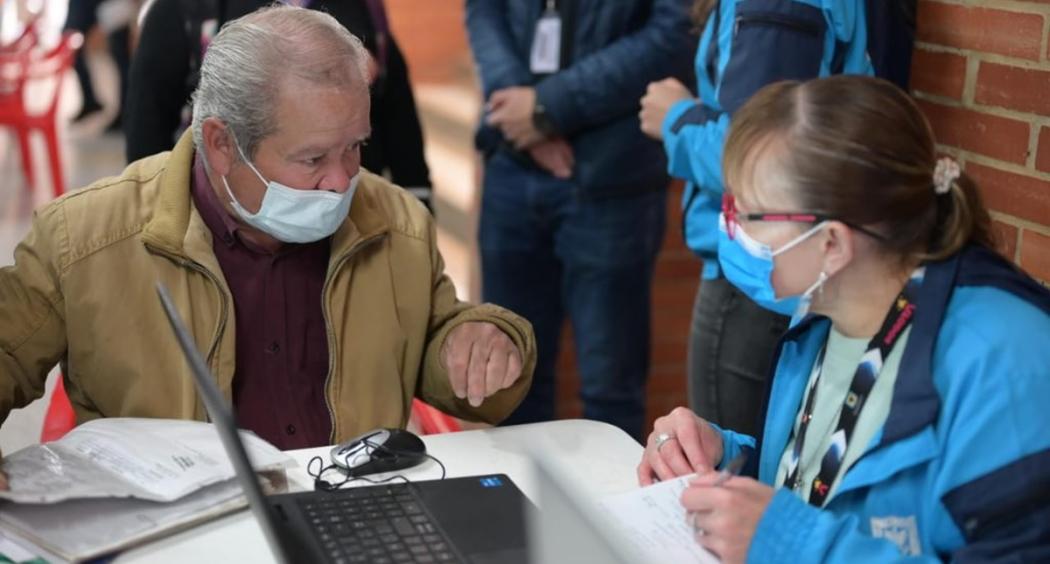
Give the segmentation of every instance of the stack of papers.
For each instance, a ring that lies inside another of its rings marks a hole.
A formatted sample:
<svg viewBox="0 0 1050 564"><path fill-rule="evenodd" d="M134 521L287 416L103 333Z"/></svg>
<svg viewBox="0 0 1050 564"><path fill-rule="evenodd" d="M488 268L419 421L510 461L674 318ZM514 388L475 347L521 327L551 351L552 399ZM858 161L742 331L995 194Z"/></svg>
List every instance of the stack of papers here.
<svg viewBox="0 0 1050 564"><path fill-rule="evenodd" d="M167 534L242 507L246 504L216 430L208 423L170 420L116 418L94 420L78 427L58 441L26 448L2 459L2 470L8 474L11 491L0 492L0 529L3 534L28 545L43 557L74 562L101 556ZM280 476L294 461L255 435L244 431L240 434L256 471L275 472Z"/></svg>

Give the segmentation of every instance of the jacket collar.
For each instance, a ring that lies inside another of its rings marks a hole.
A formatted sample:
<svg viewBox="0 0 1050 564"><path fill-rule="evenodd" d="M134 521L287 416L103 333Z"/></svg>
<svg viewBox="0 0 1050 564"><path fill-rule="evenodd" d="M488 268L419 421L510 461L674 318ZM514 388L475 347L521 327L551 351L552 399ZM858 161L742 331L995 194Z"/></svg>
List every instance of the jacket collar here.
<svg viewBox="0 0 1050 564"><path fill-rule="evenodd" d="M890 411L881 436L880 447L914 435L935 421L940 409L941 401L933 380L932 364L936 341L952 295L956 287L975 286L994 287L1013 294L1050 314L1050 292L993 251L973 245L943 261L928 263L925 277L919 293L919 305L901 362ZM826 330L827 318L820 316L807 316L784 335L772 364L774 372L779 363L781 352L787 342L801 343L813 331ZM773 378L769 378L763 416L768 412L768 404Z"/></svg>
<svg viewBox="0 0 1050 564"><path fill-rule="evenodd" d="M159 186L152 217L145 227L142 237L144 243L175 256L192 259L211 268L217 268L211 248L211 235L192 202L190 187L195 149L190 130L186 130L170 153L163 172L159 176ZM332 259L337 260L350 252L359 241L379 236L390 230L388 217L373 194L376 182L382 182L374 175L362 169L363 177L354 198L349 216L332 237Z"/></svg>

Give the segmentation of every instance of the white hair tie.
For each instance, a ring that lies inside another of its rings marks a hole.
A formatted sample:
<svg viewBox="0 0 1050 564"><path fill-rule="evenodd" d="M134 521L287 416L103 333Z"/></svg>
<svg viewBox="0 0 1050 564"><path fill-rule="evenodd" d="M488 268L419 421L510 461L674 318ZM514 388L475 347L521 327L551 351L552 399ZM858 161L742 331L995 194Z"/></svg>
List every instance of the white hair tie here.
<svg viewBox="0 0 1050 564"><path fill-rule="evenodd" d="M948 193L956 181L961 175L961 170L959 164L953 159L949 157L938 159L934 173L934 190L936 194L941 195Z"/></svg>

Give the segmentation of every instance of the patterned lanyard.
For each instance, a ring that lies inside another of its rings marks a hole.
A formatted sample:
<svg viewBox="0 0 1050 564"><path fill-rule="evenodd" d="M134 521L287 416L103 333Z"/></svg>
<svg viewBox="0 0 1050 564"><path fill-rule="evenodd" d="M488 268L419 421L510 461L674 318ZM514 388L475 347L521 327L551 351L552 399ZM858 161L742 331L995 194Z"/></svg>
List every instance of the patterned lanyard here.
<svg viewBox="0 0 1050 564"><path fill-rule="evenodd" d="M831 444L822 459L819 473L811 485L809 503L817 507L823 506L832 484L840 469L861 412L891 350L913 320L917 303L917 294L925 273L925 267L919 267L911 276L889 310L878 333L873 337L859 363L840 412L837 426L831 436ZM815 374L803 412L788 466L788 476L784 483L785 487L798 491L801 486L801 470L799 461L812 417L826 349L826 345L818 356L814 369Z"/></svg>

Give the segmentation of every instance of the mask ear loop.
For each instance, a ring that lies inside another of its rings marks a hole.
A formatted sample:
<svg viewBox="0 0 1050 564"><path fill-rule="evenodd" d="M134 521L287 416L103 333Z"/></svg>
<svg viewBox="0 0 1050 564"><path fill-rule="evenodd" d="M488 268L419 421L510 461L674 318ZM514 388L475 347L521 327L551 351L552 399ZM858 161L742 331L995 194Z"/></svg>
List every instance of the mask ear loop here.
<svg viewBox="0 0 1050 564"><path fill-rule="evenodd" d="M827 221L822 221L790 241L780 248L771 252L771 256L775 257L793 248L801 243L817 232L827 224Z"/></svg>
<svg viewBox="0 0 1050 564"><path fill-rule="evenodd" d="M825 284L829 277L826 272L822 270L819 275L815 283L808 288L800 297L799 304L792 318L791 325L794 325L809 313L814 295L823 296L823 291Z"/></svg>

